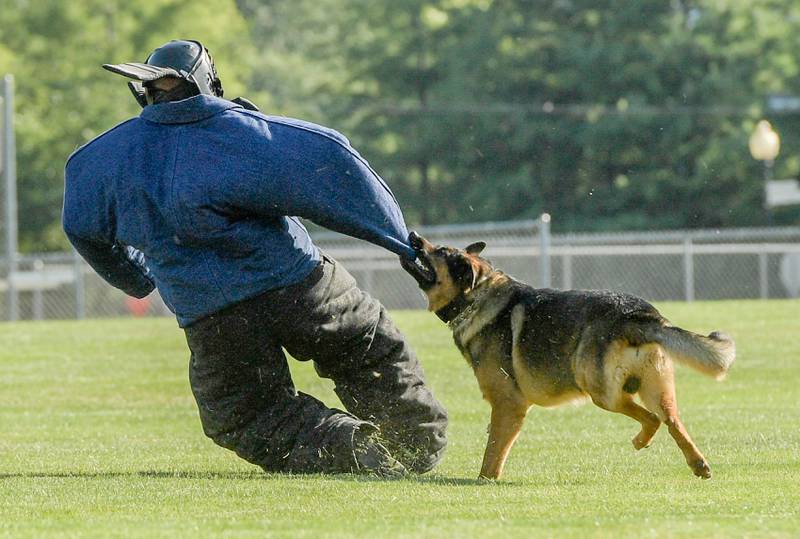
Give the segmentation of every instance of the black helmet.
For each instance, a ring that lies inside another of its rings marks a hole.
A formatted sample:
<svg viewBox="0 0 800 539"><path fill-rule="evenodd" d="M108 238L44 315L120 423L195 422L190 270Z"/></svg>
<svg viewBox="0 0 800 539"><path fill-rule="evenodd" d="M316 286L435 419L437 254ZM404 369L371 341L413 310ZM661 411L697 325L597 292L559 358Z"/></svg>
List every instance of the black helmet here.
<svg viewBox="0 0 800 539"><path fill-rule="evenodd" d="M206 48L200 42L191 40L172 40L153 51L143 63L103 64L104 68L112 72L134 79L128 84L134 96L143 107L147 105L143 84L168 76L175 77L185 80L192 84L200 94L222 97L223 93L221 82L217 74L212 57Z"/></svg>

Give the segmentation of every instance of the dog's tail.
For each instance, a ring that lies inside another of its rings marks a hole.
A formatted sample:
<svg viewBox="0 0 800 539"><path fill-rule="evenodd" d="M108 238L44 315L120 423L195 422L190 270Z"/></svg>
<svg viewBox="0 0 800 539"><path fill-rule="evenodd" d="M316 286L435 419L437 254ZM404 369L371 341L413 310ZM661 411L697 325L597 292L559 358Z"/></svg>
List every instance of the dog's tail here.
<svg viewBox="0 0 800 539"><path fill-rule="evenodd" d="M673 326L658 326L651 329L649 336L664 347L669 355L675 360L718 380L723 379L735 358L735 343L730 337L723 333L716 331L704 336Z"/></svg>

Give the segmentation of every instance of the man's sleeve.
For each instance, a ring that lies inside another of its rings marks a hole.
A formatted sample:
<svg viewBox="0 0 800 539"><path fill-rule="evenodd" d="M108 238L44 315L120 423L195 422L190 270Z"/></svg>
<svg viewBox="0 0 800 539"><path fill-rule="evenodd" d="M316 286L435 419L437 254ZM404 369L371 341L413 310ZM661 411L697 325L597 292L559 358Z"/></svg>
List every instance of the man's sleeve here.
<svg viewBox="0 0 800 539"><path fill-rule="evenodd" d="M261 168L260 178L240 184L228 190L236 205L255 213L270 216L290 215L306 218L326 228L371 242L407 258L414 259L416 255L408 242L408 231L400 208L391 190L362 157L352 148L344 137L283 126L278 130L298 130L286 136L275 134L276 153L270 158L265 158Z"/></svg>
<svg viewBox="0 0 800 539"><path fill-rule="evenodd" d="M155 289L155 285L144 262L142 254L134 249L117 244L111 245L96 242L67 234L72 244L78 252L105 281L129 295L138 298L143 298L149 294Z"/></svg>
<svg viewBox="0 0 800 539"><path fill-rule="evenodd" d="M139 298L145 297L154 290L155 286L144 260L142 253L112 241L113 232L103 209L105 205L96 199L100 196L96 190L81 189L68 163L66 174L64 204L62 216L62 225L67 237L78 252L105 281L129 295Z"/></svg>

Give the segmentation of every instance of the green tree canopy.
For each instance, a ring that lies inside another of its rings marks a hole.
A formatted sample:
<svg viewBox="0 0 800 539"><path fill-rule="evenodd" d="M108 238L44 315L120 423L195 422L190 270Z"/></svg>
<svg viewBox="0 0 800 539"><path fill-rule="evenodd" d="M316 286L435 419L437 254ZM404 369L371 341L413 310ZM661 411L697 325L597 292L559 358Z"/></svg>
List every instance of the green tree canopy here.
<svg viewBox="0 0 800 539"><path fill-rule="evenodd" d="M776 177L800 176L800 111L769 111L764 100L770 94L800 95L799 3L787 0L453 0L219 0L189 3L178 0L53 2L0 0L0 71L16 74L20 230L23 250L57 249L66 246L59 224L64 161L77 146L139 111L122 80L100 69L102 63L143 59L153 48L174 37L203 40L215 57L228 97L245 94L271 114L299 116L343 131L394 189L411 224L528 218L545 211L553 213L555 230L597 230L764 225L762 165L748 156L747 140L757 120L767 116L782 136L782 151L775 165ZM800 207L773 212L774 223L800 223Z"/></svg>
<svg viewBox="0 0 800 539"><path fill-rule="evenodd" d="M0 0L0 73L15 74L20 246L23 251L64 248L67 244L59 225L63 190L63 170L66 159L75 148L141 110L128 91L125 80L103 70L101 64L110 62L143 61L149 52L168 40L185 36L204 41L223 68L226 90L233 94L244 93L244 82L252 71L252 52L246 23L233 2L222 0L192 3L173 0L153 0L146 2L87 0L79 2L37 2Z"/></svg>
<svg viewBox="0 0 800 539"><path fill-rule="evenodd" d="M760 165L747 154L747 139L757 119L768 114L763 99L770 93L800 93L797 54L799 42L792 22L800 20L800 6L791 2L617 0L593 1L404 0L381 4L367 0L270 2L242 0L239 5L252 16L253 37L264 54L310 60L307 72L279 73L262 85L281 108L300 111L345 130L395 188L410 220L423 223L523 218L551 211L556 229L570 230L761 225L765 223ZM776 168L779 176L798 176L796 113L772 117L784 137L784 150ZM778 222L797 222L797 210L780 213ZM301 103L322 104L323 109L304 108Z"/></svg>

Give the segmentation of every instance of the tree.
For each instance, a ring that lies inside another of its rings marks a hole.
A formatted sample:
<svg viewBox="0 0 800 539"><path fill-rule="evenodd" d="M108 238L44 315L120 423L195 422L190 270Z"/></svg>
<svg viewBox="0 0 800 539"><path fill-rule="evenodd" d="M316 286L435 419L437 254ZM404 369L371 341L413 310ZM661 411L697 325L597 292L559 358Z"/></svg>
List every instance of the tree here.
<svg viewBox="0 0 800 539"><path fill-rule="evenodd" d="M140 109L131 97L123 80L101 69L101 63L143 60L151 50L170 39L184 36L200 40L210 48L221 68L227 90L234 94L243 91L242 78L251 71L252 51L246 25L233 2L221 0L189 4L175 0L153 0L146 2L91 0L80 2L23 2L0 0L0 11L3 45L0 49L0 72L14 72L16 83L16 118L18 157L18 182L20 245L22 251L66 248L67 244L60 227L60 213L63 190L63 169L66 159L74 149L122 120L139 113Z"/></svg>
<svg viewBox="0 0 800 539"><path fill-rule="evenodd" d="M527 218L546 210L556 214L555 228L576 230L750 225L764 223L759 167L746 154L746 139L767 92L797 89L797 40L789 22L799 16L796 4L776 1L756 3L701 1L691 3L629 0L581 1L404 0L387 4L356 0L301 2L300 12L289 13L285 3L249 1L245 4L269 11L270 32L253 32L265 49L285 53L308 60L308 70L297 69L282 90L285 107L293 100L325 103L324 109L308 111L319 121L334 123L348 134L394 187L411 222ZM787 159L778 165L783 174L798 174L797 160ZM283 28L290 30L293 40L281 37ZM265 19L256 17L252 22L257 30ZM795 145L787 133L787 151ZM763 61L764 50L770 50L770 61ZM305 30L300 36L294 34L300 24Z"/></svg>
<svg viewBox="0 0 800 539"><path fill-rule="evenodd" d="M59 249L66 246L60 227L63 163L74 148L139 111L120 78L100 70L100 63L142 59L157 45L176 37L200 38L214 53L228 96L247 94L268 113L301 117L340 129L393 187L411 224L530 218L545 210L554 214L554 230L593 230L765 225L760 165L747 154L747 139L756 121L766 115L782 135L782 151L775 168L776 177L800 176L800 113L768 111L764 97L774 93L800 95L800 34L794 31L800 4L786 0L520 0L237 0L186 3L179 0L54 2L0 1L0 71L16 74L20 233L23 250ZM800 222L800 207L775 212L776 225Z"/></svg>

